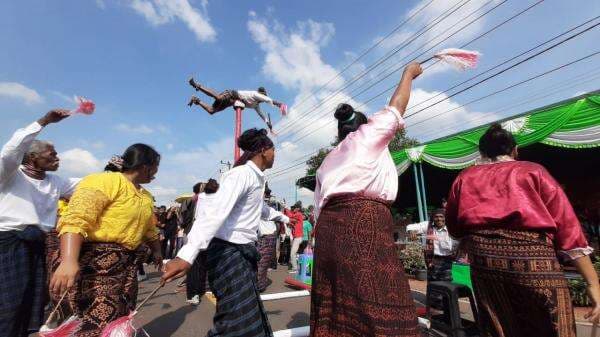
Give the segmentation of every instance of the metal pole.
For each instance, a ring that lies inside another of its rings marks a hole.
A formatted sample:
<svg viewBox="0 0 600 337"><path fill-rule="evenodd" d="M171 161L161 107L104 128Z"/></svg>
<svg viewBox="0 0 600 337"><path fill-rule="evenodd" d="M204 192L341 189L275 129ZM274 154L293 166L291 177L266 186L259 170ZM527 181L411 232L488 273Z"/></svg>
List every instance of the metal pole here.
<svg viewBox="0 0 600 337"><path fill-rule="evenodd" d="M421 222L425 221L424 219L422 205L422 200L420 190L420 185L418 177L416 163L413 163L412 167L415 181L416 192L417 196L417 203L419 215L419 222Z"/></svg>
<svg viewBox="0 0 600 337"><path fill-rule="evenodd" d="M237 141L241 134L242 114L243 107L236 106L235 109L235 121L234 142L234 161L237 162L240 157L240 149L238 146Z"/></svg>
<svg viewBox="0 0 600 337"><path fill-rule="evenodd" d="M426 195L426 190L425 186L424 177L422 166L422 163L419 163L420 178L421 184L421 188L423 201L424 211L424 215L425 221L429 221L428 216L428 211Z"/></svg>

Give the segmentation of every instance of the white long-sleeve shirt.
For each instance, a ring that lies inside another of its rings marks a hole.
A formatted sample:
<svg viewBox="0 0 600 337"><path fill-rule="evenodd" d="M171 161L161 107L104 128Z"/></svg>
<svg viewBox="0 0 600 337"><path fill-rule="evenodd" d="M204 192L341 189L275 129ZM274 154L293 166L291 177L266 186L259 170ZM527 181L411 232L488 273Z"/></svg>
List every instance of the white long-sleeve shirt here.
<svg viewBox="0 0 600 337"><path fill-rule="evenodd" d="M210 242L214 237L236 244L247 244L258 240L258 230L259 222L263 212L263 197L265 185L265 175L252 161L248 161L246 164L236 167L225 173L222 177L219 190L209 198L198 202L196 218L189 234L187 244L182 247L177 256L192 265L199 251L207 249Z"/></svg>
<svg viewBox="0 0 600 337"><path fill-rule="evenodd" d="M260 93L257 91L237 91L238 95L240 99L244 104L246 108L250 108L254 109L262 120L266 123L270 123L270 117L264 114L261 109L259 103L268 103L274 105L273 100L269 97Z"/></svg>
<svg viewBox="0 0 600 337"><path fill-rule="evenodd" d="M433 230L432 232L433 236L433 240L434 256L449 256L454 255L459 244L458 240L455 240L450 236L446 226L439 228L433 226ZM429 222L427 221L408 225L406 229L408 232L413 231L419 234L427 234L429 226Z"/></svg>
<svg viewBox="0 0 600 337"><path fill-rule="evenodd" d="M286 223L286 224L290 222L290 220L287 216L264 203L260 221L259 224L259 236L270 235L274 234L276 232L277 228L275 221Z"/></svg>
<svg viewBox="0 0 600 337"><path fill-rule="evenodd" d="M11 138L3 147L0 153L0 231L19 231L24 229L29 225L35 225L47 232L55 227L56 221L58 199L70 197L80 179L64 179L52 174L47 174L44 180L34 179L26 175L20 168L24 156L31 144L43 127L39 123L35 122L26 127L16 131Z"/></svg>

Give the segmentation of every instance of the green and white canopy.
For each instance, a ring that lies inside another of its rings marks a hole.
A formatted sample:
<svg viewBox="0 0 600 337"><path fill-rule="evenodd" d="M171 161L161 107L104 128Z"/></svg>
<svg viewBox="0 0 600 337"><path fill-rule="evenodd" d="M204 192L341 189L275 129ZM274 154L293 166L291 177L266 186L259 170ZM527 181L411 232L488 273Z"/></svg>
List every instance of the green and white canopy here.
<svg viewBox="0 0 600 337"><path fill-rule="evenodd" d="M519 116L501 122L504 128L512 132L519 146L524 147L536 143L568 148L583 148L600 147L600 92L597 91L528 112ZM485 125L437 140L432 141L416 147L405 149L391 154L397 166L399 176L413 163L426 162L437 167L448 169L462 169L474 164L479 157L478 146L479 139L487 129L489 125Z"/></svg>

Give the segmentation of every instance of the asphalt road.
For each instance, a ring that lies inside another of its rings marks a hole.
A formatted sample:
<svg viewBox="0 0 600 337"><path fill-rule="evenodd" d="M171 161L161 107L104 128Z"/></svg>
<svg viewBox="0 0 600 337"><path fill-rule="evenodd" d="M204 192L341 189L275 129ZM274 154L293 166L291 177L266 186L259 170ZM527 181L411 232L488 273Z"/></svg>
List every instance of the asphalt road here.
<svg viewBox="0 0 600 337"><path fill-rule="evenodd" d="M180 288L181 292L177 292L176 281L160 289L157 293L143 308L138 314L134 323L136 327L143 327L151 337L204 337L211 327L215 306L211 298L204 296L197 307L186 303L185 288ZM310 297L269 301L264 303L268 314L269 320L274 331L309 325L309 317ZM264 294L292 291L297 290L287 287L284 283L285 278L289 275L285 269L280 267L275 271L269 272L269 277L273 282ZM149 273L150 278L140 283L139 301L143 300L158 284L159 273Z"/></svg>

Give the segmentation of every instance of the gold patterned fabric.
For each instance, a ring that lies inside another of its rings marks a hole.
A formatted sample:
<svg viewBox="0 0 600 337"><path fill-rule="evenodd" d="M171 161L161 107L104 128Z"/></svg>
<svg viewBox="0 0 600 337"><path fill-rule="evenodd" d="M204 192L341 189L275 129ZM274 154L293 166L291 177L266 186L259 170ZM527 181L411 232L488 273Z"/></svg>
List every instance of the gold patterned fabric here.
<svg viewBox="0 0 600 337"><path fill-rule="evenodd" d="M478 305L481 336L486 337L576 337L575 322L568 286L551 241L542 233L530 231L521 231L496 229L474 231L465 238L471 259L471 276L476 300Z"/></svg>
<svg viewBox="0 0 600 337"><path fill-rule="evenodd" d="M145 241L158 239L158 231L153 221L153 199L151 194L143 189L138 189L119 172L105 172L99 174L95 174L85 177L79 184L69 203L68 209L60 219L58 225L58 230L61 235L65 233L78 233L91 242L110 242L120 244L131 250L137 249Z"/></svg>
<svg viewBox="0 0 600 337"><path fill-rule="evenodd" d="M129 250L120 245L112 243L84 243L80 256L80 274L75 285L69 293L69 304L77 316L82 318L82 328L74 337L98 337L106 325L117 318L127 315L135 308L138 293L137 270L137 262L142 256L142 252Z"/></svg>

